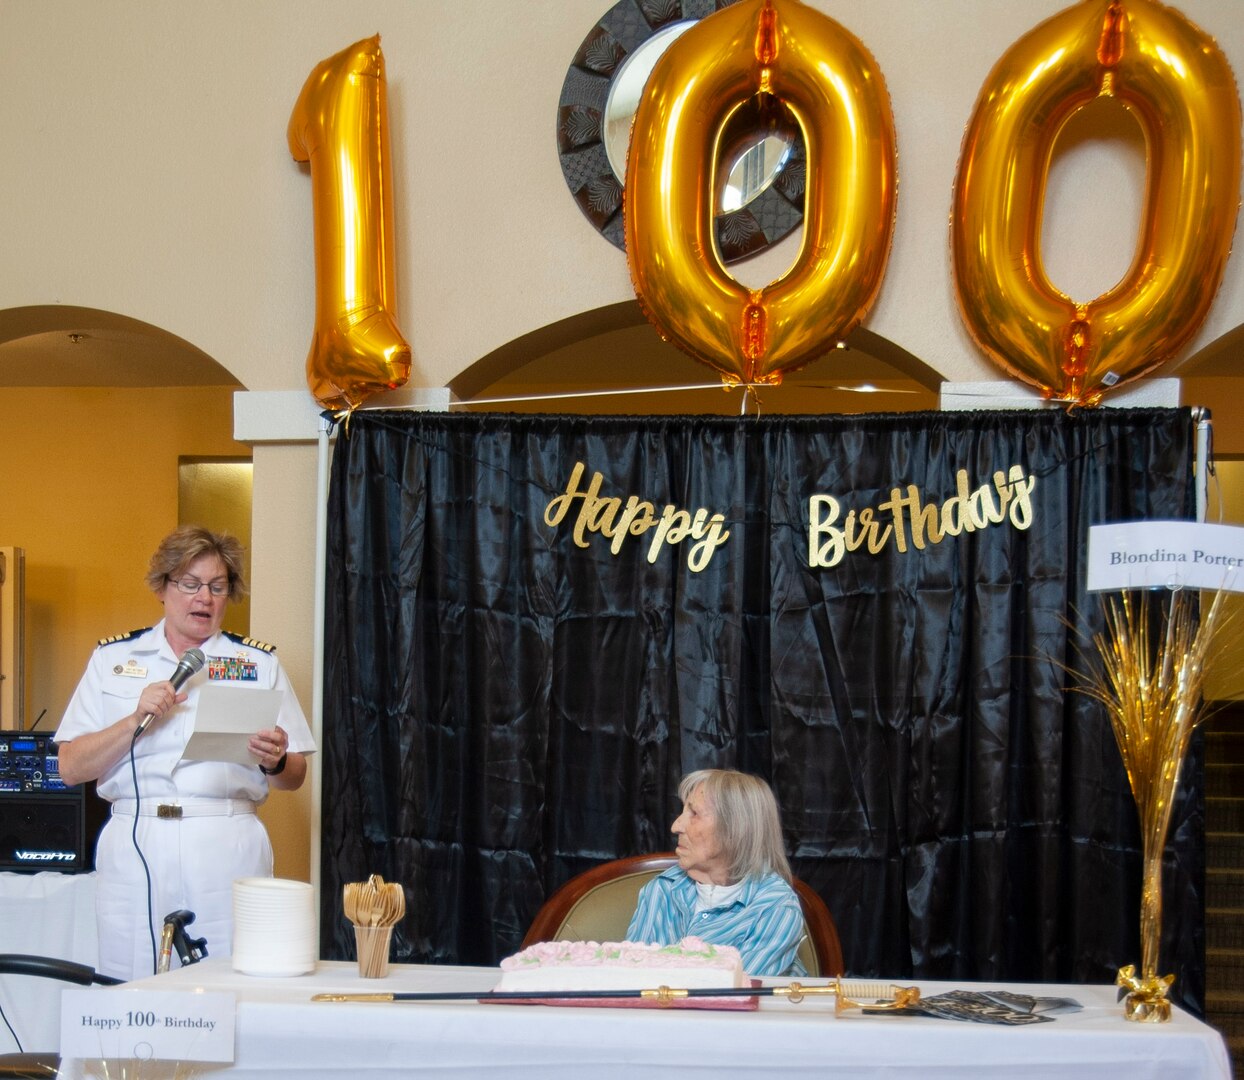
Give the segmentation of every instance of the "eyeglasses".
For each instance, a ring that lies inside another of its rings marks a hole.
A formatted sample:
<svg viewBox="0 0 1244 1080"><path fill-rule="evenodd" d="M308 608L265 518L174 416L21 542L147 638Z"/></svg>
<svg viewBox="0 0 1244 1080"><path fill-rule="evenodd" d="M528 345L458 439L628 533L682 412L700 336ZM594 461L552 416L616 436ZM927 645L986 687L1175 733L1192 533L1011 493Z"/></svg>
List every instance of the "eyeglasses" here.
<svg viewBox="0 0 1244 1080"><path fill-rule="evenodd" d="M209 582L203 582L193 578L173 579L168 580L182 593L188 595L197 595L202 588L206 587L212 596L225 596L229 590L229 582L225 580L216 580Z"/></svg>

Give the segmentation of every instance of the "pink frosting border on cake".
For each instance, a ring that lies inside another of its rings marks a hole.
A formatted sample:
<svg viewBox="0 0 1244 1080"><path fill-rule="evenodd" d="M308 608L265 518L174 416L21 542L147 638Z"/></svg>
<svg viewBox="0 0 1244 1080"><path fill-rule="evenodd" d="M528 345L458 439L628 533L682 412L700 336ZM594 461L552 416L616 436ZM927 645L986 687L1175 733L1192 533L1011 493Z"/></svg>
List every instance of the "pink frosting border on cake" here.
<svg viewBox="0 0 1244 1080"><path fill-rule="evenodd" d="M521 970L533 967L572 967L649 968L717 968L732 972L741 966L741 956L735 947L714 945L695 937L686 937L675 945L661 945L627 942L560 941L537 943L501 961L500 966L503 971Z"/></svg>

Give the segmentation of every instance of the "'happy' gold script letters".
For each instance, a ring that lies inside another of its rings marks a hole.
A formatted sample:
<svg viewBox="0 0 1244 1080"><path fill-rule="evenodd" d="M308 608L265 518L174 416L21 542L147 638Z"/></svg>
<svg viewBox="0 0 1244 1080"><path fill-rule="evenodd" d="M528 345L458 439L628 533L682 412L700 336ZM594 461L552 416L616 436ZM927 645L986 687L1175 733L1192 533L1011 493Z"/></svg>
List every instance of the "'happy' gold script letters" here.
<svg viewBox="0 0 1244 1080"><path fill-rule="evenodd" d="M892 538L900 554L907 551L909 529L911 542L918 550L964 532L972 532L1009 519L1014 527L1025 531L1032 523L1031 493L1037 478L1025 475L1021 465L1012 465L1007 473L995 470L992 483L970 491L967 470L957 471L957 493L941 504L923 502L916 484L892 488L889 500L872 509L850 510L841 526L836 525L841 509L838 499L828 495L812 495L809 500L809 534L808 565L819 569L835 566L847 552L866 546L870 554L878 554ZM882 514L888 514L889 520L883 522Z"/></svg>
<svg viewBox="0 0 1244 1080"><path fill-rule="evenodd" d="M625 500L599 495L603 480L601 472L595 472L586 491L579 488L586 466L580 462L575 465L564 494L554 497L545 508L544 520L551 528L560 524L577 498L582 500L573 533L575 545L585 548L589 545L588 533L598 532L612 540L610 551L617 556L627 535L639 536L653 529L646 561L654 563L664 544L676 544L689 537L697 541L689 546L687 564L691 571L698 572L707 565L716 549L726 541L730 534L724 527L724 516L701 508L692 513L667 504L658 517L654 504L633 495Z"/></svg>
<svg viewBox="0 0 1244 1080"><path fill-rule="evenodd" d="M994 471L991 482L971 490L966 468L956 471L956 494L941 503L924 502L917 484L891 488L890 498L875 508L851 509L839 525L843 505L835 495L815 494L808 498L808 565L814 569L837 566L846 553L865 548L872 555L880 554L892 540L899 554L907 552L909 545L921 550L950 536L955 537L1009 521L1014 528L1026 531L1033 522L1032 494L1037 477L1026 475L1021 465L1012 465L1007 472ZM618 556L627 537L651 533L646 560L654 564L663 547L688 540L687 567L693 572L702 571L729 537L724 515L701 508L691 512L667 503L658 514L655 504L633 495L626 498L601 496L604 474L594 471L586 488L581 487L586 468L580 461L573 468L565 492L552 498L545 507L544 522L554 528L564 521L577 500L579 505L573 528L574 543L581 548L588 548L592 532L610 539L610 552Z"/></svg>

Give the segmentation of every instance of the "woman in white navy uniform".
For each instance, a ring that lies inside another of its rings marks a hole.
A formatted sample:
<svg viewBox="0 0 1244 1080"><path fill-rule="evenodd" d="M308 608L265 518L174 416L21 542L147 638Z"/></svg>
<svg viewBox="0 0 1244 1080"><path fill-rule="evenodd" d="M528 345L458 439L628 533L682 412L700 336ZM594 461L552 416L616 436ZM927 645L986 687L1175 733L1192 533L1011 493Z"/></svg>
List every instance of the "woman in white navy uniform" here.
<svg viewBox="0 0 1244 1080"><path fill-rule="evenodd" d="M303 784L314 743L302 709L271 646L221 631L226 604L245 595L241 544L234 537L185 526L165 537L152 557L146 582L164 606L164 617L156 626L103 640L93 654L56 734L61 777L70 785L98 779L97 793L113 805L96 850L99 971L125 980L153 973L153 949L166 915L183 908L196 914L189 935L204 938L210 956L228 956L232 945L232 882L237 877L272 876L272 845L254 810L273 788L292 790ZM281 691L276 726L258 731L247 743L254 765L181 759L195 724L199 693L208 683L242 693L253 687ZM171 681L181 657L190 648L202 649L205 666L176 689ZM136 817L138 846L151 872L150 925L147 877L132 838ZM134 734L146 716L154 718L137 740ZM129 759L132 744L138 791Z"/></svg>

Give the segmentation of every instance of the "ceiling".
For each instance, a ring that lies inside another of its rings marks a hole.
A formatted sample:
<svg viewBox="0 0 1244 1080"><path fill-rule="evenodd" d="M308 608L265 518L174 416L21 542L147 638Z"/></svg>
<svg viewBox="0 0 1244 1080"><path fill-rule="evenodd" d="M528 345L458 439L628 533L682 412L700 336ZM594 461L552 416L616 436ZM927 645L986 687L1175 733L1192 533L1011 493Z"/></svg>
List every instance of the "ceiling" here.
<svg viewBox="0 0 1244 1080"><path fill-rule="evenodd" d="M664 342L631 300L582 314L512 341L459 375L451 386L460 407L505 411L601 413L737 413L741 412L820 413L896 411L935 408L940 377L920 361L868 331L856 330L847 349L837 349L776 385L746 396L737 387L726 393L716 372ZM82 307L46 305L0 311L0 387L105 387L241 386L237 379L203 351L162 329L121 315ZM471 406L472 399L538 398L530 401ZM653 391L674 385L700 387L693 391Z"/></svg>
<svg viewBox="0 0 1244 1080"><path fill-rule="evenodd" d="M1244 350L1244 324L1221 336L1171 370L1163 373L1170 376L1182 378L1195 377L1229 377L1244 374L1244 364L1240 355Z"/></svg>
<svg viewBox="0 0 1244 1080"><path fill-rule="evenodd" d="M506 344L467 368L450 382L450 390L461 407L481 411L674 414L679 413L737 414L743 412L802 414L906 411L936 408L942 377L913 355L872 332L858 328L847 339L847 349L832 349L823 357L785 377L782 383L745 394L737 387L726 389L718 372L662 340L644 316L637 301L631 300L584 312L536 330Z"/></svg>
<svg viewBox="0 0 1244 1080"><path fill-rule="evenodd" d="M206 353L173 334L132 318L94 309L60 305L46 305L0 311L0 387L105 387L240 386L238 380Z"/></svg>
<svg viewBox="0 0 1244 1080"><path fill-rule="evenodd" d="M565 319L508 343L456 376L449 386L459 407L497 411L595 413L826 413L895 412L937 408L941 377L917 358L867 329L857 329L847 338L847 345L786 376L782 384L745 395L737 388L725 391L717 372L664 342L645 319L636 301L626 301ZM107 387L242 386L238 380L205 352L167 331L122 315L82 307L46 305L0 311L0 387ZM1244 333L1241 325L1163 375L1191 378L1239 376ZM653 389L689 386L695 390Z"/></svg>
<svg viewBox="0 0 1244 1080"><path fill-rule="evenodd" d="M836 349L798 371L787 373L781 384L745 391L724 385L719 372L663 341L646 321L639 325L610 329L544 352L465 397L455 390L464 406L474 411L677 414L713 414L766 413L803 414L908 411L936 408L940 378L926 369L909 374L867 349L862 334L853 335L846 349Z"/></svg>

